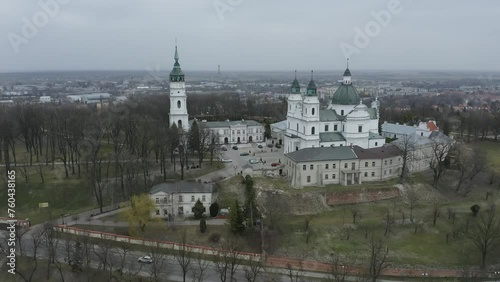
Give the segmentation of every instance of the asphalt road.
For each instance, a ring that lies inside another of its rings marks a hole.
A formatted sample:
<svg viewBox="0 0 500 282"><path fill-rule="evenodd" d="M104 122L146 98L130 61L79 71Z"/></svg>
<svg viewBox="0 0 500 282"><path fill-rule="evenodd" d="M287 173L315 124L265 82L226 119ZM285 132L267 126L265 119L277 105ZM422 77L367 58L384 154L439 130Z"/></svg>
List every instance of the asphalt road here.
<svg viewBox="0 0 500 282"><path fill-rule="evenodd" d="M252 166L256 170L268 168L272 168L271 164L274 163L284 162L283 147L279 149L274 147L272 148L267 147L264 143L252 144L238 144L238 150L233 150L232 147L234 144L225 145L228 151L221 151L222 159L229 159L233 162L225 163L225 168L198 178L202 181L210 182L222 178L229 178L243 171L242 167L248 164ZM248 160L253 159L259 161L262 159L262 163L250 164ZM248 156L240 156L240 154L245 152L251 155ZM263 148L261 149L257 147L258 144L262 144Z"/></svg>
<svg viewBox="0 0 500 282"><path fill-rule="evenodd" d="M154 272L155 266L159 269L156 273L160 276L162 281L182 281L182 269L174 256L166 255L157 256L143 252L136 251L130 252L125 252L121 249L117 248L104 248L103 245L91 245L91 262L90 266L93 268L102 268L103 264L102 255L106 250L108 254L107 269L111 268L117 270L123 267L123 272L136 274L137 276L150 277ZM266 269L267 273L260 273L258 281L268 281L264 277L268 275L272 275L274 281L290 281L287 269ZM219 274L214 269L214 263L210 261L201 261L208 266L203 274L203 281L220 281ZM62 240L55 240L56 250L56 260L65 264L67 255L66 241ZM31 235L25 235L23 238L23 249L26 256L32 255L34 249L33 240ZM315 281L326 278L325 274L310 272L299 272L305 278L296 281ZM246 281L244 267L240 265L236 270L234 277L234 281ZM146 264L137 262L138 258L145 255L151 255L156 261L152 264ZM187 274L187 281L192 281L193 270L196 271L197 267L197 260L192 260L190 269ZM37 252L37 258L48 258L48 252L45 247L38 247ZM0 234L0 244L5 245L5 231ZM71 240L70 244L75 244ZM6 267L3 263L1 267Z"/></svg>

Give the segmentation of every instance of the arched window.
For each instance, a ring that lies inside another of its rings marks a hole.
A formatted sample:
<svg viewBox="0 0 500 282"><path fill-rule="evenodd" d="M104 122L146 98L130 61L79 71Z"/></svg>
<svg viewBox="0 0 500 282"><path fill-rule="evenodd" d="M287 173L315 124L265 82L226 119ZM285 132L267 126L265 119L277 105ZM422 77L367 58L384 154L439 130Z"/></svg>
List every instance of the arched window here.
<svg viewBox="0 0 500 282"><path fill-rule="evenodd" d="M315 108L312 108L312 114L314 117L315 113Z"/></svg>
<svg viewBox="0 0 500 282"><path fill-rule="evenodd" d="M299 130L299 124L297 122L296 129L297 133Z"/></svg>
<svg viewBox="0 0 500 282"><path fill-rule="evenodd" d="M180 99L177 103L177 107L180 108L181 108L181 103Z"/></svg>
<svg viewBox="0 0 500 282"><path fill-rule="evenodd" d="M179 129L182 128L182 120L178 120L178 127Z"/></svg>
<svg viewBox="0 0 500 282"><path fill-rule="evenodd" d="M315 133L315 127L312 127L311 130L311 134L314 135Z"/></svg>

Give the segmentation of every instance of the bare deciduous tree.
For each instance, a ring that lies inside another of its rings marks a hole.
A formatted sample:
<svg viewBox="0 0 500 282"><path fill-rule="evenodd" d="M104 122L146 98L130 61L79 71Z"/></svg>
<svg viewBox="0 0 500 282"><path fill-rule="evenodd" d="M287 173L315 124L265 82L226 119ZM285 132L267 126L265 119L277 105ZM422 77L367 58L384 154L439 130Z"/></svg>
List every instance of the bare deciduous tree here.
<svg viewBox="0 0 500 282"><path fill-rule="evenodd" d="M372 234L369 239L368 243L369 259L369 277L371 281L376 282L380 276L382 270L388 267L387 258L389 253L389 249L386 242L382 239L377 238Z"/></svg>
<svg viewBox="0 0 500 282"><path fill-rule="evenodd" d="M494 205L492 205L486 210L479 212L479 216L472 218L470 225L469 231L466 236L476 247L481 254L481 267L484 269L486 266L486 261L487 257L494 249L498 244L500 240L500 220L497 215L497 212Z"/></svg>

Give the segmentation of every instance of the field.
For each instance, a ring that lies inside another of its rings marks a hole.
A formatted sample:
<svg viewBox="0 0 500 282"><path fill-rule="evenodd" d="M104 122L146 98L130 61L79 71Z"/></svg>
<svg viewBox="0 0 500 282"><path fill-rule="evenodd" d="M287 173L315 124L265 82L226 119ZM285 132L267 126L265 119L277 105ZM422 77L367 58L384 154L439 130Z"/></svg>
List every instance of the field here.
<svg viewBox="0 0 500 282"><path fill-rule="evenodd" d="M333 252L344 254L353 260L359 262L367 261L368 255L368 241L365 237L367 233L386 240L390 253L388 260L393 265L399 267L463 268L469 266L478 266L480 262L480 254L468 238L466 231L466 222L471 216L470 206L477 204L484 210L493 204L500 206L500 178L496 178L493 184L489 184L489 172L482 173L475 179L472 192L466 196L455 193L456 172L449 169L441 180L438 189L431 188L432 172L426 172L414 175L408 181L408 187L418 190L419 198L413 210L413 223L409 221L410 209L406 196L377 202L340 205L329 207L322 201L326 192L340 193L350 191L391 188L398 184L398 179L377 183L368 183L352 186L331 185L324 187L309 187L298 190L291 187L283 178L254 178L255 188L260 192L274 191L281 195L280 201L287 204L289 214L284 214L280 220L279 235L275 242L274 253L279 255L324 260ZM219 196L221 206L227 206L235 199L244 200L244 188L241 177L235 177L222 183ZM485 142L479 144L488 152L488 166L500 170L500 144ZM500 256L495 255L500 249L496 248L487 258L489 264L500 264ZM433 223L433 206L435 202L438 207L439 216L434 227ZM258 200L262 203L265 193L260 193ZM455 221L449 216L448 211L455 214ZM386 233L386 224L388 217L390 225ZM357 214L355 225L353 221L353 213ZM310 221L307 233L306 221Z"/></svg>

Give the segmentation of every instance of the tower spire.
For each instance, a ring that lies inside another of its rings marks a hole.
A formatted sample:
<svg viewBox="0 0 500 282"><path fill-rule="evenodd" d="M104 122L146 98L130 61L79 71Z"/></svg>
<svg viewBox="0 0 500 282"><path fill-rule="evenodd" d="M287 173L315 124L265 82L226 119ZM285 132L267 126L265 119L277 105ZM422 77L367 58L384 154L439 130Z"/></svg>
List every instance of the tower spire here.
<svg viewBox="0 0 500 282"><path fill-rule="evenodd" d="M295 70L295 79L297 79L297 70Z"/></svg>
<svg viewBox="0 0 500 282"><path fill-rule="evenodd" d="M349 69L349 58L347 58L347 69Z"/></svg>
<svg viewBox="0 0 500 282"><path fill-rule="evenodd" d="M179 59L177 44L176 43L175 49L175 53L174 58L177 63Z"/></svg>
<svg viewBox="0 0 500 282"><path fill-rule="evenodd" d="M311 80L313 80L313 70L311 70Z"/></svg>

